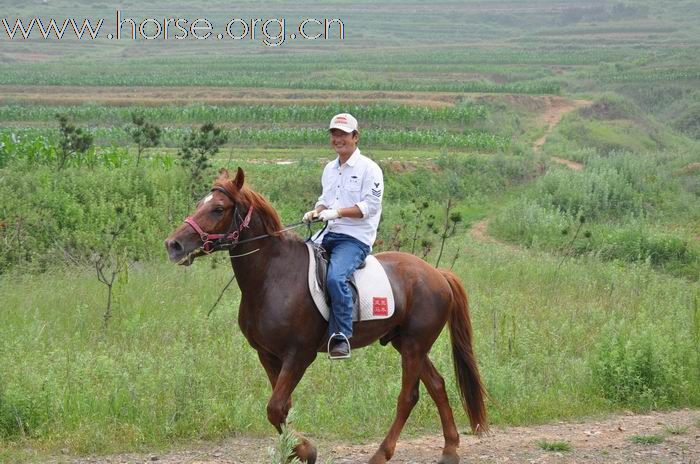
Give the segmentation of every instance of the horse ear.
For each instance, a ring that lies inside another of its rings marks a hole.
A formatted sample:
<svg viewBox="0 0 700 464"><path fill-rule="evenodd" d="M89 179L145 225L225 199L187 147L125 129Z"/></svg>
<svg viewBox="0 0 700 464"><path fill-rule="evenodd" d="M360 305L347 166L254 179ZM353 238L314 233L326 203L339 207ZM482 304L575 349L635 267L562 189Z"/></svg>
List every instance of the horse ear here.
<svg viewBox="0 0 700 464"><path fill-rule="evenodd" d="M243 187L244 181L244 173L243 171L239 166L237 170L236 176L233 182L234 184L237 188L239 190Z"/></svg>

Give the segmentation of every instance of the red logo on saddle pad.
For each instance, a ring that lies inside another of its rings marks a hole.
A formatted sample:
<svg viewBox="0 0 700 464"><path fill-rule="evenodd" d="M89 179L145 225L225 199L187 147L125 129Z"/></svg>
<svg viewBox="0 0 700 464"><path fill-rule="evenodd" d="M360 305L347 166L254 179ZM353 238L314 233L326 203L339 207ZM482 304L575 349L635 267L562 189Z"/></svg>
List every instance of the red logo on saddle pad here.
<svg viewBox="0 0 700 464"><path fill-rule="evenodd" d="M373 316L388 316L388 301L386 297L373 297Z"/></svg>

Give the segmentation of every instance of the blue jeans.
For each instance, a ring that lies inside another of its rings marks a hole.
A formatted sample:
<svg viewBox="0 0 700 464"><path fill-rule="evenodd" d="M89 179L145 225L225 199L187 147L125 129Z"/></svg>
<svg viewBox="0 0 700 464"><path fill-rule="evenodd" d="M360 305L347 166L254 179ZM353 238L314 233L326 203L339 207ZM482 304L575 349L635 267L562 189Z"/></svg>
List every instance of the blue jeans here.
<svg viewBox="0 0 700 464"><path fill-rule="evenodd" d="M362 263L370 252L370 247L362 242L346 234L331 233L326 234L323 238L322 245L329 255L329 265L327 275L327 285L331 300L331 312L329 316L329 323L328 330L329 338L332 334L340 332L350 339L352 335L353 325L352 314L353 306L352 295L348 282L353 273Z"/></svg>

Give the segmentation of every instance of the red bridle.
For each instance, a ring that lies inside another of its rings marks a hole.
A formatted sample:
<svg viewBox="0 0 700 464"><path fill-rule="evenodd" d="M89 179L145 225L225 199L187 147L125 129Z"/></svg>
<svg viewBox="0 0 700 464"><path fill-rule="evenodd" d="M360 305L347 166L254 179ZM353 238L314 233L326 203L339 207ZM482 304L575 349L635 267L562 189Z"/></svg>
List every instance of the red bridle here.
<svg viewBox="0 0 700 464"><path fill-rule="evenodd" d="M210 234L204 231L197 223L192 216L186 218L184 222L193 228L199 235L203 243L201 248L205 253L209 253L213 251L218 247L233 248L239 241L240 233L245 229L249 227L253 211L253 206L251 205L246 216L237 229L232 232L221 234ZM230 197L228 193L222 189L216 188L225 194ZM234 210L233 226L236 220L236 213Z"/></svg>

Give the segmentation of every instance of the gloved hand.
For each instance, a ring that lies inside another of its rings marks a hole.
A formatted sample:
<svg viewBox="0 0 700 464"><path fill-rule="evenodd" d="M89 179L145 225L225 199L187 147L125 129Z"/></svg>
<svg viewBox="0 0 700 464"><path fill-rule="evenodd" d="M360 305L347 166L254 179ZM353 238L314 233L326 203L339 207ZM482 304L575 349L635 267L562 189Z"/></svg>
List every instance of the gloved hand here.
<svg viewBox="0 0 700 464"><path fill-rule="evenodd" d="M318 218L318 214L316 210L315 209L307 212L303 215L302 222L306 223L310 223L314 219Z"/></svg>
<svg viewBox="0 0 700 464"><path fill-rule="evenodd" d="M327 221L336 219L340 218L340 214L339 214L338 210L332 209L328 209L321 211L318 216L322 221L327 222Z"/></svg>

